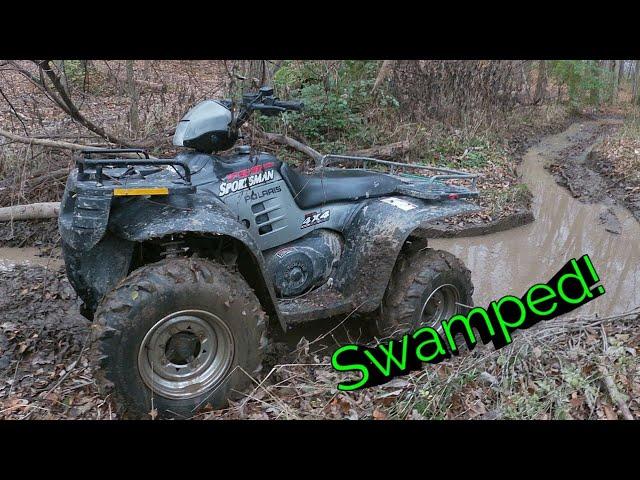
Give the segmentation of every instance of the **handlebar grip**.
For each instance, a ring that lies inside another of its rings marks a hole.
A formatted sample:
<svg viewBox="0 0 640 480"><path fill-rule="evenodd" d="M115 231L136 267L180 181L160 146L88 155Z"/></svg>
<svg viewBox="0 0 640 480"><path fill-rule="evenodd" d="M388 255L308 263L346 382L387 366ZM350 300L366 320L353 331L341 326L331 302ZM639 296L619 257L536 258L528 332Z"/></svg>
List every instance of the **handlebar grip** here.
<svg viewBox="0 0 640 480"><path fill-rule="evenodd" d="M299 101L284 101L276 100L278 101L274 101L274 106L280 107L285 109L288 110L297 111L301 111L304 107L304 103Z"/></svg>

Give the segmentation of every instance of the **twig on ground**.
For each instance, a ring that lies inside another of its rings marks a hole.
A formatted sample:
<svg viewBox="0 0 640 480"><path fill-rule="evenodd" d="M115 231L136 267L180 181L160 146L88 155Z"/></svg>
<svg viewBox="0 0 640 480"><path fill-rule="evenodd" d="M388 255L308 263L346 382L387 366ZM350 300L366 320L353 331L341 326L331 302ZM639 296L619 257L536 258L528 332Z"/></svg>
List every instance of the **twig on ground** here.
<svg viewBox="0 0 640 480"><path fill-rule="evenodd" d="M602 375L603 382L611 398L617 405L624 419L629 420L635 420L628 406L624 400L621 394L617 388L614 381L612 377L604 366L600 366L598 369Z"/></svg>

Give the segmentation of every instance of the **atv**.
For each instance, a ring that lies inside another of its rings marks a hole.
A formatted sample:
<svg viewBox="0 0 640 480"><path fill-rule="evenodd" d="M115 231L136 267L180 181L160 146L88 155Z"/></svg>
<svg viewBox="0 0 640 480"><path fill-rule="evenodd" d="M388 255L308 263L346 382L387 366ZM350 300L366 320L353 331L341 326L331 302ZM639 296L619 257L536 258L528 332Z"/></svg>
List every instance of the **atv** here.
<svg viewBox="0 0 640 480"><path fill-rule="evenodd" d="M303 173L268 153L254 151L251 145L236 146L240 129L254 111L268 116L303 109L301 102L278 100L271 88L263 87L257 93L245 94L240 101L208 100L195 105L179 122L173 138L174 145L187 148L172 159L151 159L146 151L135 149L95 149L84 151L68 179L61 204L59 227L68 278L82 301L81 313L94 322L91 355L100 391L113 391L119 409L130 417L192 417L201 407L222 408L230 398L240 397L259 373L267 341L267 320L286 329L304 322L334 317L356 311L372 321L382 336L394 336L423 325L433 325L471 307L473 289L468 268L450 253L426 248L431 229L436 220L478 210L478 206L464 199L478 195L475 175L449 169L370 158L325 154L311 172Z"/></svg>

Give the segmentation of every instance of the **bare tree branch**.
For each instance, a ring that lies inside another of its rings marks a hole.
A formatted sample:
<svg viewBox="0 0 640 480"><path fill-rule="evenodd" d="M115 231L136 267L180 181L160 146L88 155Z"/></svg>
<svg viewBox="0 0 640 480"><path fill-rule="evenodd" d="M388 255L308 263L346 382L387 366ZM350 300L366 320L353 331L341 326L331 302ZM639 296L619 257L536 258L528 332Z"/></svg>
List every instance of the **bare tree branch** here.
<svg viewBox="0 0 640 480"><path fill-rule="evenodd" d="M375 93L383 82L388 78L392 71L395 60L384 60L379 70L375 81L371 91L371 95Z"/></svg>
<svg viewBox="0 0 640 480"><path fill-rule="evenodd" d="M47 147L63 149L75 151L88 150L86 149L96 148L96 145L86 145L67 142L36 138L17 135L7 131L0 129L0 136L4 137L17 142L34 145L39 145ZM126 158L139 158L139 155L132 153L123 153L119 156ZM150 156L153 160L156 157Z"/></svg>
<svg viewBox="0 0 640 480"><path fill-rule="evenodd" d="M28 135L28 131L26 126L20 115L15 108L8 98L6 96L1 87L0 90L0 95L2 96L9 106L12 112L13 112L20 122L25 132L25 135Z"/></svg>
<svg viewBox="0 0 640 480"><path fill-rule="evenodd" d="M321 154L309 146L282 134L265 132L260 131L256 129L256 134L270 142L276 143L290 147L305 154L313 159L316 165L320 164L323 155Z"/></svg>
<svg viewBox="0 0 640 480"><path fill-rule="evenodd" d="M7 131L0 129L0 136L5 137L17 142L44 146L48 147L79 151L89 148L85 145L77 144L68 142L43 139L39 139L17 135Z"/></svg>
<svg viewBox="0 0 640 480"><path fill-rule="evenodd" d="M68 95L60 77L56 74L51 66L50 60L42 60L38 65L41 71L49 78L59 97L58 104L76 121L90 130L114 144L133 147L139 146L111 134L82 115ZM43 78L42 84L46 85Z"/></svg>

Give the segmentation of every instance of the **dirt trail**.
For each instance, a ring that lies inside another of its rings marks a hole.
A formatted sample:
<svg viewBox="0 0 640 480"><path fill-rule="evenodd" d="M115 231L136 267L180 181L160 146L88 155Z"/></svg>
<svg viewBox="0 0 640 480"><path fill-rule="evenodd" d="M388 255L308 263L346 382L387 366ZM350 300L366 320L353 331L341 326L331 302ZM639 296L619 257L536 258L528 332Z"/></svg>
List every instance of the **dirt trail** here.
<svg viewBox="0 0 640 480"><path fill-rule="evenodd" d="M511 230L478 237L433 240L432 246L450 251L462 258L471 270L476 290L474 297L476 305L485 306L491 301L507 294L522 295L530 285L542 281L546 281L571 258L589 254L607 292L604 296L580 309L580 313L591 314L623 313L640 304L640 225L626 208L620 207L604 193L596 192L599 184L597 178L592 182L585 181L581 184L592 191L591 199L598 203L582 203L557 183L545 167L547 163L564 161L571 155L584 159L610 121L577 122L564 132L547 137L525 154L521 168L523 179L534 195L533 209L536 221L528 225ZM619 235L606 230L620 230Z"/></svg>

